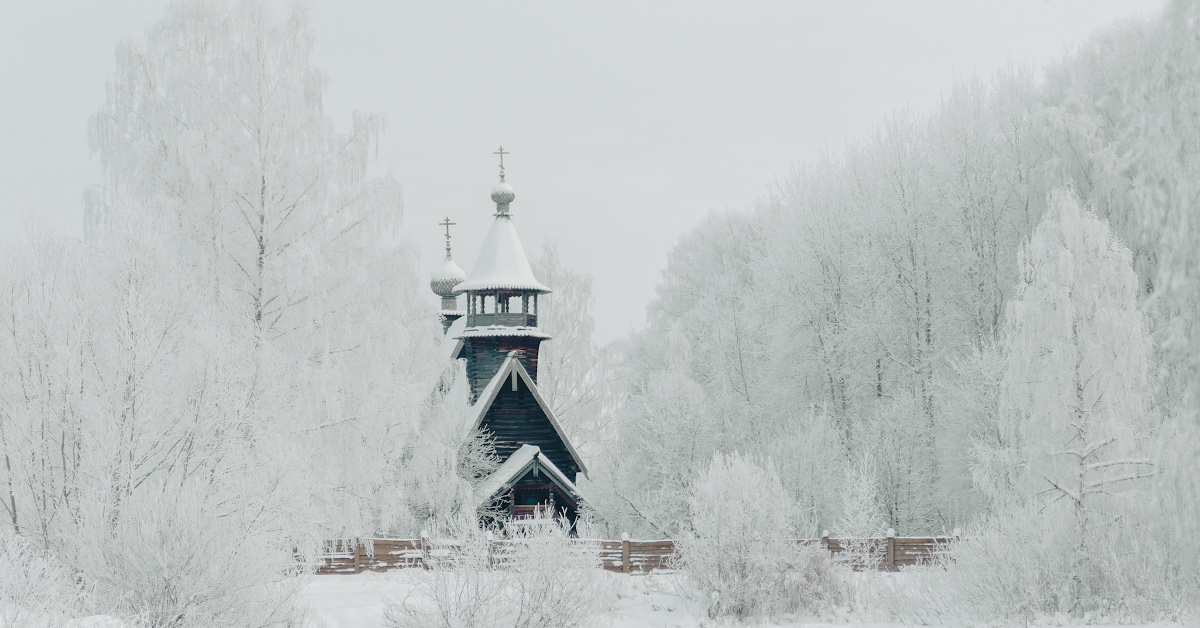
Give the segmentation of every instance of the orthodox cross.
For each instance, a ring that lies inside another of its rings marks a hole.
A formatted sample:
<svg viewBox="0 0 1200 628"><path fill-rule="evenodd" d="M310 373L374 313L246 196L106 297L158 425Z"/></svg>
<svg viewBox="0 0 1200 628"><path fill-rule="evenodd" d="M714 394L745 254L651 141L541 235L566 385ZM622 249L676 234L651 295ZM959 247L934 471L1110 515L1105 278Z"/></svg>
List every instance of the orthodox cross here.
<svg viewBox="0 0 1200 628"><path fill-rule="evenodd" d="M503 183L505 176L503 158L505 154L512 154L504 150L501 145L498 150L492 153L500 156L500 178Z"/></svg>
<svg viewBox="0 0 1200 628"><path fill-rule="evenodd" d="M445 227L446 249L448 256L450 253L450 241L451 237L450 230L450 226L456 225L456 223L450 221L449 217L446 217L445 220L437 224Z"/></svg>

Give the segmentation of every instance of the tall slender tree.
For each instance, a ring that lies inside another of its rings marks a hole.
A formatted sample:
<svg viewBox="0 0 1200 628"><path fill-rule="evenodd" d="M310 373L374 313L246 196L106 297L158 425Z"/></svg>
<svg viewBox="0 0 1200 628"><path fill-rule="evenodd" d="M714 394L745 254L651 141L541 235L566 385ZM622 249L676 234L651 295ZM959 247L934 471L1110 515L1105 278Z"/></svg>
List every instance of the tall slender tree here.
<svg viewBox="0 0 1200 628"><path fill-rule="evenodd" d="M1047 509L1065 509L1074 523L1073 598L1078 600L1095 542L1094 532L1122 513L1120 495L1154 473L1155 462L1143 454L1145 444L1158 426L1151 411L1148 372L1151 338L1136 299L1138 283L1130 251L1113 237L1104 221L1082 208L1072 192L1060 189L1050 195L1047 213L1021 252L1022 280L1008 308L1007 370L1002 384L1001 419L1016 424L1013 461L1020 466L1003 477L1012 477L1017 500L1036 499Z"/></svg>

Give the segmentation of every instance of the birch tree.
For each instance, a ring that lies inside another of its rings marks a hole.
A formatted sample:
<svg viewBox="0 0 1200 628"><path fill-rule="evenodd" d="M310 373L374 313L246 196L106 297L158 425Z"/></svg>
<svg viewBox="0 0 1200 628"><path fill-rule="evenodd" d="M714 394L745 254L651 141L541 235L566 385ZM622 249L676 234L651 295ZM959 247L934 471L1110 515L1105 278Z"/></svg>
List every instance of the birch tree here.
<svg viewBox="0 0 1200 628"><path fill-rule="evenodd" d="M399 190L394 178L368 178L365 168L373 142L386 125L383 116L357 113L349 133L337 132L321 107L329 79L309 62L314 38L309 13L298 5L280 20L266 1L244 0L227 10L222 2L186 0L172 4L142 42L124 41L118 46L116 72L108 79L105 102L90 121L91 144L104 172L103 182L88 193L88 216L94 238L124 203L139 202L146 211L162 214L181 252L217 301L235 306L248 326L268 338L277 338L303 325L315 293L332 285L312 282L311 277L323 279L322 267L363 246L363 234L394 228L400 217Z"/></svg>
<svg viewBox="0 0 1200 628"><path fill-rule="evenodd" d="M1020 469L1015 476L1018 495L1037 499L1044 508L1066 507L1074 524L1073 595L1077 600L1092 552L1093 532L1121 513L1119 496L1155 471L1155 462L1143 454L1144 444L1157 426L1150 410L1147 365L1151 343L1143 316L1136 305L1137 283L1129 250L1119 243L1100 219L1082 207L1071 192L1059 189L1050 195L1047 213L1021 252L1022 281L1008 307L1007 369L1002 386L1002 420L1016 421Z"/></svg>
<svg viewBox="0 0 1200 628"><path fill-rule="evenodd" d="M154 220L166 246L182 259L182 267L226 326L251 334L260 350L253 363L262 381L271 381L279 395L270 401L294 417L285 430L297 445L310 451L315 504L331 534L366 533L383 522L366 514L383 512L377 505L386 480L405 461L404 450L419 432L423 402L446 366L437 356L438 326L418 280L417 250L400 237L400 189L393 176L373 174L369 159L387 120L380 114L356 113L347 131L337 129L321 104L330 79L310 62L314 36L309 12L298 4L281 13L268 1L217 2L182 0L171 5L142 41L121 42L103 104L90 121L91 142L102 166L103 182L88 191L88 238L94 246L103 247L142 215Z"/></svg>
<svg viewBox="0 0 1200 628"><path fill-rule="evenodd" d="M592 276L565 267L560 258L557 245L547 243L533 265L535 275L554 291L542 297L537 324L553 338L540 347L538 365L538 385L556 415L570 433L574 443L585 451L593 451L599 444L599 440L607 436L604 400L608 393L603 350L594 343L592 335L594 328L593 311Z"/></svg>

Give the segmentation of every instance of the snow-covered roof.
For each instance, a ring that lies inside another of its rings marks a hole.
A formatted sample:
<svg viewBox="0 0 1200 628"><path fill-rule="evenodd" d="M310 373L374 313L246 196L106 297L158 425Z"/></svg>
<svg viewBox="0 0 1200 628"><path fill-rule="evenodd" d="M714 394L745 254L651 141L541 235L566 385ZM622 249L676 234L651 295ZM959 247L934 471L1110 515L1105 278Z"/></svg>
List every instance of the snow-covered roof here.
<svg viewBox="0 0 1200 628"><path fill-rule="evenodd" d="M536 445L523 444L503 463L476 488L473 495L476 507L485 505L498 493L509 488L523 476L534 465L577 502L581 501L577 488Z"/></svg>
<svg viewBox="0 0 1200 628"><path fill-rule="evenodd" d="M494 325L490 326L478 326L466 328L457 338L480 337L533 337L545 339L549 339L553 337L536 327L519 326L515 327Z"/></svg>
<svg viewBox="0 0 1200 628"><path fill-rule="evenodd" d="M454 292L460 294L466 291L506 290L524 290L548 293L552 291L536 279L509 215L505 213L498 213L494 222L484 241L474 267L466 279L455 287Z"/></svg>
<svg viewBox="0 0 1200 628"><path fill-rule="evenodd" d="M463 342L460 337L463 331L466 327L466 317L464 316L457 319L452 322L443 338L440 351L440 355L448 360L457 358L463 346Z"/></svg>
<svg viewBox="0 0 1200 628"><path fill-rule="evenodd" d="M510 352L501 366L480 394L468 415L472 421L468 427L472 431L478 429L501 387L512 377L520 377L531 393L577 466L586 476L587 468L556 419L550 408L540 394L536 385L514 352Z"/></svg>

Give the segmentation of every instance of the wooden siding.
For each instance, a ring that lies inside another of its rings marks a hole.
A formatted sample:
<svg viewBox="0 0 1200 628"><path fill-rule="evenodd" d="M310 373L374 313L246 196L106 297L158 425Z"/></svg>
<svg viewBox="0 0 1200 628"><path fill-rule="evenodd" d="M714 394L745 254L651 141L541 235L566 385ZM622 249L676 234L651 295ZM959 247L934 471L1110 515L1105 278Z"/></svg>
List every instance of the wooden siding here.
<svg viewBox="0 0 1200 628"><path fill-rule="evenodd" d="M511 382L505 382L480 424L480 428L488 431L493 438L496 453L501 460L507 460L523 443L538 446L543 454L552 461L567 478L574 482L579 469L564 443L522 379L517 377L518 390L513 392Z"/></svg>
<svg viewBox="0 0 1200 628"><path fill-rule="evenodd" d="M502 365L509 352L516 351L518 358L535 384L537 380L537 370L538 352L542 339L529 337L479 337L463 339L463 349L459 356L466 359L466 370L471 389L471 403L475 402Z"/></svg>

